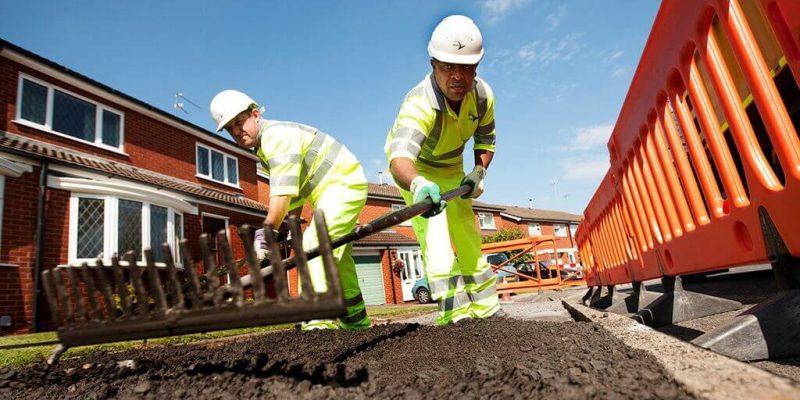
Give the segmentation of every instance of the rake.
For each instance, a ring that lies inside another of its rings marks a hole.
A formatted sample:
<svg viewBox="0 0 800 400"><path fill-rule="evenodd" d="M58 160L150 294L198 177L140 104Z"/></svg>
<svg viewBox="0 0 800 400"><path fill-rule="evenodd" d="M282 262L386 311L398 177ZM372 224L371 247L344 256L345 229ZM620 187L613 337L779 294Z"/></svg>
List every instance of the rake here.
<svg viewBox="0 0 800 400"><path fill-rule="evenodd" d="M199 236L205 274L198 276L185 239L179 242L185 268L177 268L169 244L163 244L162 251L165 268L157 267L151 249L144 249L145 268L137 267L136 253L126 252L122 261L114 254L109 268L99 258L92 267L87 263L44 271L42 277L46 297L56 326L59 343L47 363L54 366L65 351L72 347L121 341L146 339L203 332L339 317L346 313L343 291L333 256L333 249L375 233L430 210L433 205L429 198L421 202L383 216L335 240L331 241L322 210L314 211L319 246L306 252L302 247L302 236L299 219L292 217L288 218L293 256L281 260L280 247L270 225L264 225L265 241L269 250L268 267L257 259L253 246L252 229L246 225L238 229L244 248L249 275L240 278L237 264L225 231L218 232L217 239L223 262L231 282L222 286L217 276L218 265L210 248L208 233ZM306 261L319 256L322 260L328 288L323 292L314 291ZM290 297L286 271L298 267L300 296ZM465 185L441 195L446 200L469 193L470 187ZM267 277L271 278L275 297L267 296ZM253 298L246 298L244 291L249 288ZM159 269L166 275L166 281L162 282Z"/></svg>
<svg viewBox="0 0 800 400"><path fill-rule="evenodd" d="M268 297L266 284L259 269L252 243L251 228L245 225L237 230L243 243L250 276L262 278L252 280L252 299L247 300L225 230L216 235L223 262L230 278L230 284L222 286L217 276L218 267L209 245L209 234L200 235L200 243L205 274L198 276L185 239L180 242L185 268L179 270L173 259L171 247L165 243L162 247L165 268L156 268L152 250L144 249L145 268L136 267L136 257L133 251L126 252L121 262L115 254L108 268L98 259L95 266L87 265L63 267L43 272L42 278L46 297L52 313L60 343L48 361L49 366L55 364L63 353L71 347L128 340L146 339L185 334L338 317L346 312L341 284L332 253L331 242L322 210L316 210L315 217L320 252L328 286L326 292L316 292L312 286L301 238L300 222L295 218L290 218L289 225L293 237L292 246L302 289L299 298L290 296L277 241L269 227L265 227L265 240L271 251L275 297ZM162 283L158 269L165 273L166 281Z"/></svg>

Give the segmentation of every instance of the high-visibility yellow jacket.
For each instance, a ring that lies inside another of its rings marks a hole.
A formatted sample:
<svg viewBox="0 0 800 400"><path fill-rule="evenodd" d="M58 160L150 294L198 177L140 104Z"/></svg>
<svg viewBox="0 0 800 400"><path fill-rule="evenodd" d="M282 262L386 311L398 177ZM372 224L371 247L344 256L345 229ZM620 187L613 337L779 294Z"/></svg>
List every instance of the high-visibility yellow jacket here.
<svg viewBox="0 0 800 400"><path fill-rule="evenodd" d="M463 155L465 143L474 136L474 150L495 151L494 95L488 84L479 78L475 79L473 88L462 101L459 114L455 113L447 104L445 97L437 85L432 74L428 76L407 94L393 126L389 132L384 149L390 164L394 158L405 157L432 167L451 168L463 168Z"/></svg>
<svg viewBox="0 0 800 400"><path fill-rule="evenodd" d="M365 179L358 160L347 148L330 136L310 126L294 122L262 120L259 127L258 146L256 152L266 172L270 177L270 196L288 195L292 196L290 210L301 206L306 199L315 207L323 191L330 183L362 183Z"/></svg>

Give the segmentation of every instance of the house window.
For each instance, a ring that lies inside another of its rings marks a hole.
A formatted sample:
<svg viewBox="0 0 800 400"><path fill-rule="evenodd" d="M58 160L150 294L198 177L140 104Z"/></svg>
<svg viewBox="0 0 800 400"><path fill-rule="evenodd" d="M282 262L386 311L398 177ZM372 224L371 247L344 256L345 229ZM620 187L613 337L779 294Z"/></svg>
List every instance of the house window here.
<svg viewBox="0 0 800 400"><path fill-rule="evenodd" d="M392 204L391 207L392 212L398 211L399 210L405 207L405 205L401 204ZM398 226L412 226L411 220L407 220L398 224Z"/></svg>
<svg viewBox="0 0 800 400"><path fill-rule="evenodd" d="M562 224L554 224L554 229L556 238L557 237L567 237L567 230L566 225Z"/></svg>
<svg viewBox="0 0 800 400"><path fill-rule="evenodd" d="M578 225L576 224L571 224L570 227L570 232L573 238L574 236L575 238L576 233L578 229Z"/></svg>
<svg viewBox="0 0 800 400"><path fill-rule="evenodd" d="M70 236L69 259L71 264L94 260L100 256L106 262L110 262L110 255L117 254L122 258L125 252L132 251L137 261L144 261L143 252L144 248L151 248L154 260L158 262L165 262L161 249L162 243L166 242L171 246L176 263L180 263L181 258L177 248L178 243L183 236L183 215L174 209L150 203L119 198L110 196L72 195L70 206Z"/></svg>
<svg viewBox="0 0 800 400"><path fill-rule="evenodd" d="M480 228L486 230L492 230L496 229L495 226L494 218L493 214L489 213L478 213L479 223Z"/></svg>
<svg viewBox="0 0 800 400"><path fill-rule="evenodd" d="M541 227L539 223L528 223L528 230L529 236L534 237L541 236Z"/></svg>
<svg viewBox="0 0 800 400"><path fill-rule="evenodd" d="M199 144L197 146L197 175L201 177L225 184L238 187L239 182L238 175L238 158L230 156L226 154Z"/></svg>
<svg viewBox="0 0 800 400"><path fill-rule="evenodd" d="M121 150L123 139L123 113L70 92L27 76L21 75L18 95L17 120L24 123L32 123L36 128L49 131L55 134L79 140L97 146L115 150Z"/></svg>

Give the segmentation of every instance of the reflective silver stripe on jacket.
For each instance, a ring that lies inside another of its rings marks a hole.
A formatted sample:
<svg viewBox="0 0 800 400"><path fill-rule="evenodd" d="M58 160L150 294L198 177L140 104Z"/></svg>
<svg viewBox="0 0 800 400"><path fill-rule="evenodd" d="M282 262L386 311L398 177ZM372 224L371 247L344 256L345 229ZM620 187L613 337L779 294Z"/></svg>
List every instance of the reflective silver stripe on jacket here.
<svg viewBox="0 0 800 400"><path fill-rule="evenodd" d="M273 186L297 186L299 183L299 177L295 175L277 175L279 176L274 176L270 178L270 184Z"/></svg>
<svg viewBox="0 0 800 400"><path fill-rule="evenodd" d="M483 126L480 126L476 128L475 133L476 136L487 135L491 133L495 130L495 122L493 121L488 124Z"/></svg>
<svg viewBox="0 0 800 400"><path fill-rule="evenodd" d="M357 323L361 321L367 317L367 314L366 309L362 309L362 310L355 314L356 315L341 317L340 320L344 323L349 324L353 324Z"/></svg>
<svg viewBox="0 0 800 400"><path fill-rule="evenodd" d="M405 127L401 127L395 132L390 148L390 153L394 153L398 151L405 151L411 153L414 157L418 156L422 148L422 144L424 143L426 138L423 132L413 128Z"/></svg>
<svg viewBox="0 0 800 400"><path fill-rule="evenodd" d="M358 305L364 302L363 297L361 293L359 293L359 294L351 298L347 299L344 300L345 307L350 307Z"/></svg>
<svg viewBox="0 0 800 400"><path fill-rule="evenodd" d="M483 82L479 79L475 79L475 90L477 110L479 120L479 124L483 117L487 113L488 106L488 100L485 88Z"/></svg>
<svg viewBox="0 0 800 400"><path fill-rule="evenodd" d="M303 160L304 171L311 174L310 177L300 190L300 195L307 198L322 181L327 173L332 167L342 148L341 142L334 141L324 159L314 172L310 172L313 164L329 136L321 132L317 131L309 149Z"/></svg>
<svg viewBox="0 0 800 400"><path fill-rule="evenodd" d="M268 163L271 169L274 168L276 169L284 165L291 163L298 163L300 160L300 154L288 154L284 155L280 155L269 159Z"/></svg>

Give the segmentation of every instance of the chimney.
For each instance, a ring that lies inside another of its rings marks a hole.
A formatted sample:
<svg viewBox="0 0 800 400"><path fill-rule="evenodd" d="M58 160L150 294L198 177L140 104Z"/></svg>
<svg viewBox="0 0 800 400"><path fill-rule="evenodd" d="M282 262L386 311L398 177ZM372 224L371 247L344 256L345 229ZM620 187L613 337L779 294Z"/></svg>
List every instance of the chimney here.
<svg viewBox="0 0 800 400"><path fill-rule="evenodd" d="M383 183L383 180L382 171L380 171L378 172L379 182L382 187Z"/></svg>

